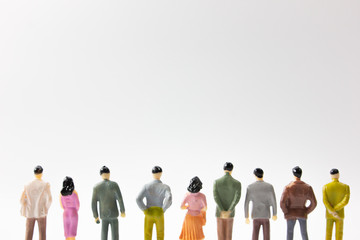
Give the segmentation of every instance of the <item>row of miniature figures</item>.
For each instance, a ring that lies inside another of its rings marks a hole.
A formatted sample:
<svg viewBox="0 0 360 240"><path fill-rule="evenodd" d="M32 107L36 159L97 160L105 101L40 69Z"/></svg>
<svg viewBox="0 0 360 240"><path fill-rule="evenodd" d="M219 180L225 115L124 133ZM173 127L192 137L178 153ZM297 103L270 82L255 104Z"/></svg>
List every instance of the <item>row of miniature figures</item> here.
<svg viewBox="0 0 360 240"><path fill-rule="evenodd" d="M99 172L103 180L93 187L92 206L93 215L96 223L102 222L101 239L107 240L109 224L111 227L112 240L119 240L118 223L119 210L117 203L119 202L121 217L125 217L125 208L120 189L117 183L110 180L110 170L104 165ZM287 240L292 240L294 227L297 219L299 223L303 240L308 240L306 221L308 214L314 210L317 203L312 187L301 180L302 170L298 165L292 169L295 180L285 187L280 202L280 206L287 221ZM154 180L144 186L137 197L136 202L145 215L144 240L151 240L153 225L156 224L157 239L164 239L164 212L172 205L172 196L170 187L160 181L162 170L159 166L155 166L152 170ZM276 199L273 186L263 180L264 171L258 167L254 171L256 181L248 186L245 201L245 213L246 223L249 223L249 203L252 202L253 233L252 240L258 240L260 227L263 226L263 240L270 240L269 221L271 214L273 220L277 220L277 210ZM22 215L26 217L26 240L32 239L35 220L38 224L40 239L46 239L46 216L52 201L50 185L42 180L43 169L40 165L34 168L35 180L25 186L21 199L22 208L21 209ZM216 204L217 231L219 240L232 240L232 233L233 220L235 213L235 208L240 199L241 191L241 183L232 177L233 164L227 161L224 166L225 175L215 181L213 191ZM207 206L205 194L200 193L203 184L198 177L193 177L190 182L187 193L180 207L187 210L179 239L188 240L200 240L205 238L202 227L206 224L206 212ZM330 171L332 181L323 187L323 201L326 208L326 240L331 240L333 225L336 224L336 240L342 240L343 229L344 209L350 198L349 186L339 182L339 172L336 168ZM63 219L65 238L69 240L74 240L77 234L79 200L72 178L66 177L63 182L63 187L61 191L61 206L64 210ZM311 203L306 206L307 200Z"/></svg>

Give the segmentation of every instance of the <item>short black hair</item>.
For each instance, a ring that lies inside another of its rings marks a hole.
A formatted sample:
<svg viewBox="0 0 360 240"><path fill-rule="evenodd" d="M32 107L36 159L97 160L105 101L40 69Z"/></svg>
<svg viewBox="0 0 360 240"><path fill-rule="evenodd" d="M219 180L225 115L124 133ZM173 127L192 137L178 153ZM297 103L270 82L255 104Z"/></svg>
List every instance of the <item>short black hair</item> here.
<svg viewBox="0 0 360 240"><path fill-rule="evenodd" d="M34 174L39 174L43 173L43 168L39 165L37 165L34 169Z"/></svg>
<svg viewBox="0 0 360 240"><path fill-rule="evenodd" d="M108 167L104 166L100 169L100 175L102 175L104 173L110 173L110 171Z"/></svg>
<svg viewBox="0 0 360 240"><path fill-rule="evenodd" d="M260 168L256 168L253 173L254 173L255 176L259 178L263 178L264 173L262 169Z"/></svg>
<svg viewBox="0 0 360 240"><path fill-rule="evenodd" d="M154 166L152 169L152 172L153 174L160 173L162 172L162 168L158 166Z"/></svg>
<svg viewBox="0 0 360 240"><path fill-rule="evenodd" d="M226 162L224 165L223 169L227 171L232 171L233 169L233 164L230 162Z"/></svg>
<svg viewBox="0 0 360 240"><path fill-rule="evenodd" d="M200 191L202 188L202 183L200 179L197 176L193 178L190 181L190 183L187 189L188 191L192 193L196 193Z"/></svg>
<svg viewBox="0 0 360 240"><path fill-rule="evenodd" d="M298 166L297 166L293 168L292 171L294 176L298 178L301 178L302 174L302 169Z"/></svg>
<svg viewBox="0 0 360 240"><path fill-rule="evenodd" d="M333 175L340 173L339 172L339 170L335 168L333 169L331 169L330 174Z"/></svg>

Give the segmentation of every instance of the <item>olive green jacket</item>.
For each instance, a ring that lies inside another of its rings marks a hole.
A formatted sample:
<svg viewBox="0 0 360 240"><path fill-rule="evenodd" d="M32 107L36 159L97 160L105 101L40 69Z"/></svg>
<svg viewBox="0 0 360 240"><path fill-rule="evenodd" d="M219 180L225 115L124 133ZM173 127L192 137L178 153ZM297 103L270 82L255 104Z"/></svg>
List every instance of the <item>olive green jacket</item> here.
<svg viewBox="0 0 360 240"><path fill-rule="evenodd" d="M336 219L333 215L329 213L329 211L334 212L338 214L340 218L344 219L344 207L348 204L350 196L350 190L349 186L345 184L340 182L336 179L333 180L333 181L327 184L323 187L323 201L326 208L327 209L326 214L326 218L329 219Z"/></svg>
<svg viewBox="0 0 360 240"><path fill-rule="evenodd" d="M220 212L223 211L231 211L230 217L234 218L235 214L235 207L238 203L240 199L241 193L241 183L233 178L228 172L224 176L214 181L213 193L215 201L217 205L216 210L216 217L220 217Z"/></svg>

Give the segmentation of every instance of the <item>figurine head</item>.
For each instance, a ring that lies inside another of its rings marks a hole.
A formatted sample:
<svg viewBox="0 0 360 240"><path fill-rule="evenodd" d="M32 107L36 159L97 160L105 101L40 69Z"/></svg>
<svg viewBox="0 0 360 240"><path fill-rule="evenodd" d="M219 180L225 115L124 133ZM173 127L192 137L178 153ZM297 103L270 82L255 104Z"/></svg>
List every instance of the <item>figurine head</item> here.
<svg viewBox="0 0 360 240"><path fill-rule="evenodd" d="M264 173L262 169L260 168L256 168L253 173L254 173L255 177L256 175L257 180L262 180L263 178Z"/></svg>
<svg viewBox="0 0 360 240"><path fill-rule="evenodd" d="M108 167L104 166L100 169L100 174L102 178L102 179L107 180L109 180L110 176L110 171Z"/></svg>
<svg viewBox="0 0 360 240"><path fill-rule="evenodd" d="M34 170L35 177L38 179L41 179L42 178L43 168L39 165L35 167Z"/></svg>
<svg viewBox="0 0 360 240"><path fill-rule="evenodd" d="M334 168L335 169L331 169L330 174L332 179L339 179L340 173L339 175L339 170Z"/></svg>
<svg viewBox="0 0 360 240"><path fill-rule="evenodd" d="M200 191L202 188L202 183L200 179L197 176L193 178L190 181L190 183L187 189L188 191L192 193L196 193Z"/></svg>
<svg viewBox="0 0 360 240"><path fill-rule="evenodd" d="M300 179L302 175L302 169L298 166L297 166L292 169L293 175L296 177L294 178Z"/></svg>
<svg viewBox="0 0 360 240"><path fill-rule="evenodd" d="M231 175L233 168L233 164L231 162L227 162L225 163L223 168L225 172L230 174Z"/></svg>
<svg viewBox="0 0 360 240"><path fill-rule="evenodd" d="M159 180L160 180L160 179L162 175L162 168L158 166L155 166L152 168L152 172L154 179Z"/></svg>
<svg viewBox="0 0 360 240"><path fill-rule="evenodd" d="M67 176L66 176L64 180L63 181L63 187L61 191L61 195L63 196L67 196L72 194L74 190L75 186L74 188L74 183L72 178Z"/></svg>

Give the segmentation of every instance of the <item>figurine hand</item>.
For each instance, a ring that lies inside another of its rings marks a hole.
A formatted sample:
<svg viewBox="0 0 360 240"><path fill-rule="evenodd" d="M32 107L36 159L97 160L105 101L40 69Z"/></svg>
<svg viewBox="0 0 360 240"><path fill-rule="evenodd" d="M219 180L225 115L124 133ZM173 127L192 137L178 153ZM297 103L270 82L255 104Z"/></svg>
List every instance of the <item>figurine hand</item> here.
<svg viewBox="0 0 360 240"><path fill-rule="evenodd" d="M230 218L231 211L221 211L220 214L220 218Z"/></svg>
<svg viewBox="0 0 360 240"><path fill-rule="evenodd" d="M125 218L126 216L126 214L125 213L121 213L121 217Z"/></svg>
<svg viewBox="0 0 360 240"><path fill-rule="evenodd" d="M98 225L100 222L99 218L96 218L95 221Z"/></svg>
<svg viewBox="0 0 360 240"><path fill-rule="evenodd" d="M275 221L277 220L277 216L275 215L271 218Z"/></svg>
<svg viewBox="0 0 360 240"><path fill-rule="evenodd" d="M182 208L180 209L187 209L189 207L185 205L180 207Z"/></svg>
<svg viewBox="0 0 360 240"><path fill-rule="evenodd" d="M250 222L249 218L246 218L245 221L246 224L249 224Z"/></svg>

